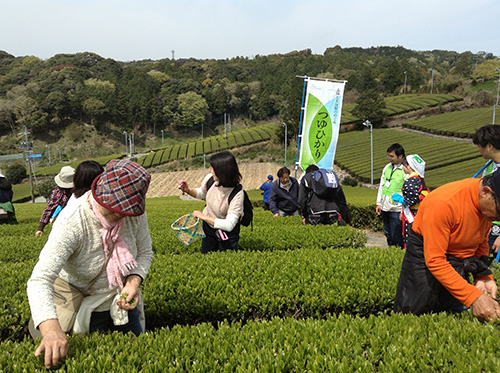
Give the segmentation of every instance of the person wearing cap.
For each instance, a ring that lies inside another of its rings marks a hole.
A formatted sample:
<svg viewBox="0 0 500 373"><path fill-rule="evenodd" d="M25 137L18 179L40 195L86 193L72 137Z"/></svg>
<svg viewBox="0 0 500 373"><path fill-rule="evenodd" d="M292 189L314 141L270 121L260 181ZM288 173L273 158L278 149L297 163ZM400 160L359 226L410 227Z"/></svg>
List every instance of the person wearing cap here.
<svg viewBox="0 0 500 373"><path fill-rule="evenodd" d="M42 236L45 226L49 223L51 218L56 210L58 206L65 207L71 195L71 190L74 186L73 181L75 170L72 166L63 166L58 174L53 178L57 186L52 192L50 196L49 201L42 214L37 231L35 232L35 236Z"/></svg>
<svg viewBox="0 0 500 373"><path fill-rule="evenodd" d="M396 312L419 314L444 311L459 312L471 307L472 314L482 320L497 320L500 316L500 306L496 300L497 286L488 267L492 260L488 256L487 234L492 220L500 220L500 207L498 200L500 193L500 175L498 171L481 179L472 178L449 183L437 188L427 195L421 204L410 231L397 288L394 306ZM474 278L474 284L467 281L471 274Z"/></svg>
<svg viewBox="0 0 500 373"><path fill-rule="evenodd" d="M60 315L57 310L54 300L58 295L55 281L62 281L82 290L92 284L78 310L73 327L69 332L118 331L125 333L130 331L137 335L144 331L144 316L142 299L139 287L148 274L153 254L151 240L145 208L145 198L151 177L145 169L136 163L126 160L113 160L108 162L103 173L94 180L90 191L84 193L85 201L66 220L54 226L34 268L27 285L27 293L32 315L33 330L40 332L42 339L35 352L36 357L45 352L45 364L46 368L55 367L68 351L68 342L59 322Z"/></svg>
<svg viewBox="0 0 500 373"><path fill-rule="evenodd" d="M402 222L403 243L405 248L410 229L421 202L429 192L424 180L425 168L425 161L417 154L413 154L403 158L402 162L404 171L406 176L406 179L401 190L402 195L397 193L393 194L392 199L397 202L401 203L403 207L400 218Z"/></svg>
<svg viewBox="0 0 500 373"><path fill-rule="evenodd" d="M402 164L402 160L405 155L404 148L399 143L394 143L387 148L387 157L390 161L383 169L376 200L376 214L382 217L384 233L386 237L388 246L396 246L403 247L402 224L399 218L402 209L401 205L391 198L393 194L399 192L404 182L404 172Z"/></svg>
<svg viewBox="0 0 500 373"><path fill-rule="evenodd" d="M485 165L482 175L483 176L493 173L500 167L500 126L492 124L483 126L476 130L473 138L473 142L478 148L479 153L481 154L483 158L488 160ZM490 253L497 253L500 246L500 221L493 221L492 223L490 232L488 236L488 242Z"/></svg>
<svg viewBox="0 0 500 373"><path fill-rule="evenodd" d="M264 210L268 211L270 210L269 201L270 191L272 184L273 180L273 176L272 175L268 175L266 180L264 182L260 187L260 190L262 190L264 206Z"/></svg>

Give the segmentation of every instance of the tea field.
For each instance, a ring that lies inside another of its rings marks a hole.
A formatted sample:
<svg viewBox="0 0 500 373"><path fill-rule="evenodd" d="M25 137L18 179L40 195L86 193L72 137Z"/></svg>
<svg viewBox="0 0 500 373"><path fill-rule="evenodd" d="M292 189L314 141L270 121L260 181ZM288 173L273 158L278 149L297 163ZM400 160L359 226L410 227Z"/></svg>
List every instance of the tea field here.
<svg viewBox="0 0 500 373"><path fill-rule="evenodd" d="M299 217L275 218L260 208L255 208L253 229L242 227L239 252L199 254L200 242L185 248L169 227L181 215L203 207L203 201L183 201L176 197L147 199L146 207L155 254L149 275L142 287L148 331L139 337L114 333L71 336L68 356L60 367L61 371L96 372L231 371L312 371L316 372L333 371L393 372L406 371L466 371L491 372L500 370L500 359L497 355L500 336L497 324L479 322L467 313L459 315L439 314L418 317L392 313L392 308L403 252L399 249L365 248L366 234L356 227L302 226ZM0 248L0 372L44 371L42 359L34 357L35 344L26 332L30 313L26 295L26 283L51 228L40 238L34 236L44 204L15 204L19 226L0 225L2 244ZM368 225L375 207L367 202L371 197L346 186L346 194L352 208L356 226ZM252 199L261 199L260 194L251 191Z"/></svg>

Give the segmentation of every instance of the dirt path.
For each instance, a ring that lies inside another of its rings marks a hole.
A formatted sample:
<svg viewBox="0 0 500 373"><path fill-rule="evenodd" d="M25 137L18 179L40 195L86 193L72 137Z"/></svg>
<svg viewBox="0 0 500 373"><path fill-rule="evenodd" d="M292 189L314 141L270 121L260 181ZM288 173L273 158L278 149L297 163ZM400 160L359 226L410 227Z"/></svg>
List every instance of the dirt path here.
<svg viewBox="0 0 500 373"><path fill-rule="evenodd" d="M177 188L178 180L186 180L190 187L199 187L204 176L203 167L184 171L173 171L161 173L153 173L150 186L147 194L147 198L161 197L179 195L179 191ZM277 170L282 166L272 162L241 162L239 165L240 172L243 176L242 181L243 188L247 190L254 190L259 188L270 173L276 179ZM344 176L345 172L334 166L334 171L338 174L341 179ZM287 166L291 171L293 177L294 174L294 165ZM297 177L301 176L302 172L299 168ZM208 166L206 173L211 169Z"/></svg>
<svg viewBox="0 0 500 373"><path fill-rule="evenodd" d="M203 179L204 175L202 168L183 171L174 171L162 173L153 173L150 186L147 194L147 198L170 196L179 195L179 191L177 187L178 180L185 180L189 183L190 187L198 187ZM243 189L250 190L258 189L270 173L276 178L277 171L281 166L271 162L243 162L239 164L240 173L243 175L242 182ZM288 166L293 175L294 171L292 166ZM302 171L298 171L299 178ZM211 168L207 168L207 174Z"/></svg>

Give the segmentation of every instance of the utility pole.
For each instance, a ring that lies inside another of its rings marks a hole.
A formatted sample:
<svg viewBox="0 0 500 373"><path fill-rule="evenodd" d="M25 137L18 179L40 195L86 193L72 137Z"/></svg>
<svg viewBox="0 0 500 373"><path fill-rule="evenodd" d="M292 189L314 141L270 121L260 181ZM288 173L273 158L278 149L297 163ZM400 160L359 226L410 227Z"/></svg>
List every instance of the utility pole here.
<svg viewBox="0 0 500 373"><path fill-rule="evenodd" d="M282 126L284 126L284 135L285 133L284 140L284 148L285 152L284 157L284 166L286 166L287 147L287 126L285 122L282 122Z"/></svg>
<svg viewBox="0 0 500 373"><path fill-rule="evenodd" d="M405 70L404 73L405 77L404 82L404 94L406 94L406 90L407 78L407 73Z"/></svg>
<svg viewBox="0 0 500 373"><path fill-rule="evenodd" d="M372 123L368 120L366 120L363 124L364 126L369 127L370 131L370 140L371 158L371 188L373 188L373 127Z"/></svg>
<svg viewBox="0 0 500 373"><path fill-rule="evenodd" d="M497 90L496 104L494 105L493 112L493 117L492 124L495 124L495 115L496 109L499 105L499 101L500 87L500 69L498 68L496 68L496 71L499 72L499 78Z"/></svg>
<svg viewBox="0 0 500 373"><path fill-rule="evenodd" d="M434 71L432 68L431 77L431 87L430 94L433 94L433 83Z"/></svg>
<svg viewBox="0 0 500 373"><path fill-rule="evenodd" d="M48 156L48 164L50 168L51 165L50 150L50 145L48 144L47 143L45 147L47 148Z"/></svg>
<svg viewBox="0 0 500 373"><path fill-rule="evenodd" d="M121 133L124 135L125 143L125 154L127 154L127 133L125 130Z"/></svg>
<svg viewBox="0 0 500 373"><path fill-rule="evenodd" d="M32 143L28 141L28 135L30 134L27 130L27 126L24 126L24 132L17 135L21 136L25 135L25 143L21 142L21 149L24 150L26 162L28 163L29 176L30 184L31 198L33 204L35 201L33 189L32 171L31 160L31 156L30 158L31 153Z"/></svg>
<svg viewBox="0 0 500 373"><path fill-rule="evenodd" d="M164 131L162 128L161 132L162 136L162 149L164 146Z"/></svg>

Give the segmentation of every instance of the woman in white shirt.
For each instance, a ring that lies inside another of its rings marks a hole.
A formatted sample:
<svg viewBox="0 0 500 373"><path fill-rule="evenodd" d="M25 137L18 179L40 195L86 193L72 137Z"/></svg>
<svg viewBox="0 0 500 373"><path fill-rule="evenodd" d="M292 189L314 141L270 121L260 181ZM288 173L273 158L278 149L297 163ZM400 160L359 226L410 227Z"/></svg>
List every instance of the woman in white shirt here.
<svg viewBox="0 0 500 373"><path fill-rule="evenodd" d="M212 170L203 180L200 187L195 189L190 189L187 183L183 180L179 182L180 189L195 198L199 199L206 200L206 205L203 212L195 210L193 216L203 221L203 228L206 236L202 241L201 253L206 253L212 251L225 251L229 249L237 250L240 230L240 220L243 215L243 208L244 194L243 190L238 191L229 202L229 198L232 191L240 182L242 177L240 173L236 160L232 154L226 151L211 156L209 160Z"/></svg>

